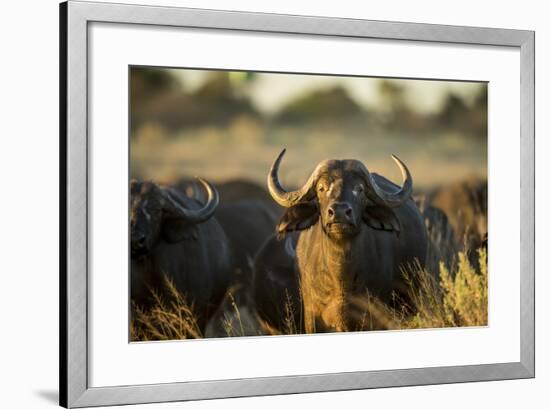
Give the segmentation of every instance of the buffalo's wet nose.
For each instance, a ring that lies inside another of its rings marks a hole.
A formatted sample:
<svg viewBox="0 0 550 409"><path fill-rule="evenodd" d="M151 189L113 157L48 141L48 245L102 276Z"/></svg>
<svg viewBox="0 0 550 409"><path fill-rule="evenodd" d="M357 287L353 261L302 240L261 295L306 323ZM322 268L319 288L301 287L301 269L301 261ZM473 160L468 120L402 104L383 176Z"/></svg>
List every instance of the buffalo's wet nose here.
<svg viewBox="0 0 550 409"><path fill-rule="evenodd" d="M329 218L331 222L352 222L353 216L353 211L350 205L346 203L334 203L328 208L327 213Z"/></svg>

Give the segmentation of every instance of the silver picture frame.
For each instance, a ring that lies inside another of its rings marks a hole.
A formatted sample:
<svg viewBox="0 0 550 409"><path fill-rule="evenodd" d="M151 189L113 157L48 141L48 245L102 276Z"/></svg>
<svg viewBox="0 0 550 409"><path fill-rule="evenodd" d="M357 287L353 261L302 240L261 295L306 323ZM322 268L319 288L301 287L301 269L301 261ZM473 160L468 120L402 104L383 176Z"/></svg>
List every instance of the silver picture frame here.
<svg viewBox="0 0 550 409"><path fill-rule="evenodd" d="M177 401L389 387L530 378L535 375L534 301L535 180L534 169L534 133L535 35L533 31L363 20L163 7L69 1L60 5L60 237L60 405L67 407L81 407ZM491 364L340 373L325 373L313 375L106 387L90 387L88 376L89 363L88 348L88 138L87 134L88 124L88 25L92 22L100 22L200 28L324 36L385 39L514 47L520 51L521 190L520 281L520 361Z"/></svg>

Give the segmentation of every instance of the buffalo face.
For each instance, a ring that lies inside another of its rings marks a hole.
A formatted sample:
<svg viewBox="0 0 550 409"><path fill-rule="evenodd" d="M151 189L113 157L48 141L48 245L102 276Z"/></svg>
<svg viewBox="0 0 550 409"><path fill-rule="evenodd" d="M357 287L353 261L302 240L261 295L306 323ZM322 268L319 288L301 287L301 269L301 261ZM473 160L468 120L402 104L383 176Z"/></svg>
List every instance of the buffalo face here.
<svg viewBox="0 0 550 409"><path fill-rule="evenodd" d="M162 226L163 210L164 205L160 188L152 182L145 182L141 183L133 181L131 185L130 231L130 247L132 256L137 257L147 254L158 240Z"/></svg>
<svg viewBox="0 0 550 409"><path fill-rule="evenodd" d="M319 221L324 231L331 239L338 240L352 238L360 232L363 222L375 229L400 232L399 222L392 209L400 206L410 198L412 191L412 178L408 169L397 157L393 158L401 170L404 181L400 189L387 190L378 184L375 177L368 170L364 164L356 160L325 160L318 165L302 187L294 191L286 191L281 185L278 179L278 169L285 151L284 149L274 163L268 176L268 186L270 194L279 205L287 208L276 229L279 239L287 232L307 229Z"/></svg>
<svg viewBox="0 0 550 409"><path fill-rule="evenodd" d="M162 187L152 182L142 182L132 181L130 190L131 196L130 221L130 244L131 254L134 259L150 253L162 235L168 242L177 242L187 236L195 224L201 223L212 217L219 203L219 197L215 188L205 180L199 178L207 196L205 204L199 207L192 199L185 198L183 194L169 188Z"/></svg>
<svg viewBox="0 0 550 409"><path fill-rule="evenodd" d="M362 222L361 216L366 204L366 200L364 182L359 175L344 172L341 168L336 167L327 170L326 174L322 175L316 183L316 197L319 207L320 221L325 231L331 238L338 239L356 235L361 228Z"/></svg>

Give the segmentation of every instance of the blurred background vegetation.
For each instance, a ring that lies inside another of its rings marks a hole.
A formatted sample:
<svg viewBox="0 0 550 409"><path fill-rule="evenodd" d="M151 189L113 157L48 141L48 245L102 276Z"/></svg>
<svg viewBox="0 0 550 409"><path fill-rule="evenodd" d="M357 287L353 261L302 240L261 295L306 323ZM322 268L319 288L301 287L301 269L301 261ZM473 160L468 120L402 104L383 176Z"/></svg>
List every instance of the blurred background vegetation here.
<svg viewBox="0 0 550 409"><path fill-rule="evenodd" d="M417 190L428 190L472 177L484 179L487 175L487 109L488 95L486 83L393 79L351 77L132 67L130 73L131 177L167 182L199 175L217 183L236 178L253 180L264 186L269 166L283 147L289 149L281 170L281 179L288 186L301 185L320 160L350 158L362 160L370 170L378 172L400 183L399 170L390 158L391 153L398 155L411 169Z"/></svg>

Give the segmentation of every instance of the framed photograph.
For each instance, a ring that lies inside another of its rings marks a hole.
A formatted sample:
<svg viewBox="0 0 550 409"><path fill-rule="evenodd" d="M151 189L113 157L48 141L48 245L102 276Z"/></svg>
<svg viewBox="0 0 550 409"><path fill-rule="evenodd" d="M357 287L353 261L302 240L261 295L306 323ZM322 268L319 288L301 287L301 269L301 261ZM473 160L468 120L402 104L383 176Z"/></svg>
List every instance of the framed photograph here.
<svg viewBox="0 0 550 409"><path fill-rule="evenodd" d="M67 408L526 378L534 377L534 32L527 31L69 1L60 5L61 218L60 291L60 404Z"/></svg>

